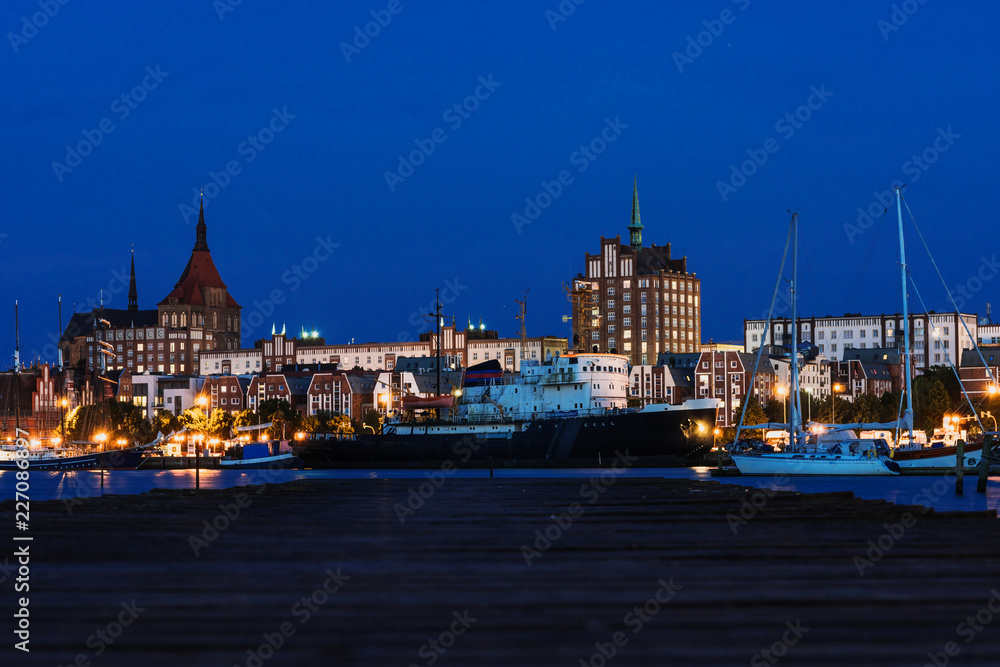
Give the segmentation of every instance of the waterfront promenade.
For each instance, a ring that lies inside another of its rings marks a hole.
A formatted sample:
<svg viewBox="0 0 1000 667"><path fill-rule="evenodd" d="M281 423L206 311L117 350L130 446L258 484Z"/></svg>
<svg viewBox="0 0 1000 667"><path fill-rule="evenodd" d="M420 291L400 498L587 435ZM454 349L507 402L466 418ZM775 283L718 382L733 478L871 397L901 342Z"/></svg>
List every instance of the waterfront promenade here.
<svg viewBox="0 0 1000 667"><path fill-rule="evenodd" d="M31 508L31 656L3 647L3 664L184 665L667 665L924 665L934 656L960 664L993 664L1000 647L1000 597L1000 522L986 513L953 515L839 494L804 495L690 480L616 478L609 471L603 480L452 479L420 480L313 480L211 491L156 491L142 495L34 503ZM0 521L14 525L13 505L0 505Z"/></svg>

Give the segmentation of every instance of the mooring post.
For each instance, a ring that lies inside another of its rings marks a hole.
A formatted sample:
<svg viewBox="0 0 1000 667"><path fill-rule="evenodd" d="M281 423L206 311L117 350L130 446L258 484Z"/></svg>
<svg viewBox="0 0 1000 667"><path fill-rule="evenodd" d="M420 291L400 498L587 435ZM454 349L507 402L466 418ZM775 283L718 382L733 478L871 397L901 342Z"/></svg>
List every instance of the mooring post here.
<svg viewBox="0 0 1000 667"><path fill-rule="evenodd" d="M963 495L964 489L964 450L965 444L964 440L960 439L956 443L956 495Z"/></svg>
<svg viewBox="0 0 1000 667"><path fill-rule="evenodd" d="M979 477L977 487L977 493L986 493L989 470L992 456L992 449L994 442L994 437L992 433L985 434L979 467Z"/></svg>

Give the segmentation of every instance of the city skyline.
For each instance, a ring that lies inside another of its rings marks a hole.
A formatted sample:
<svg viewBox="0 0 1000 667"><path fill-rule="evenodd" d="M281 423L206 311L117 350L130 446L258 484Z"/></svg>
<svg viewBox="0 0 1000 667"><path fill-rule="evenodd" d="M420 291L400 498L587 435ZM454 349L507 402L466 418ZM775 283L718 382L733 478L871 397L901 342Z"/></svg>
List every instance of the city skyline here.
<svg viewBox="0 0 1000 667"><path fill-rule="evenodd" d="M12 3L0 15L8 40L4 84L23 93L7 102L4 139L8 213L0 227L5 303L21 302L22 359L43 355L57 329L56 297L63 295L63 325L105 288L111 308L125 308L129 260L134 247L140 308L151 308L171 290L192 242L201 190L214 259L243 311L243 347L270 333L270 322L317 331L330 342L416 340L439 287L454 296L444 307L460 327L469 319L512 337L518 328L516 300L528 289L528 335L570 336L563 284L584 270L585 254L597 252L601 236L628 239L633 179L637 177L646 244L670 244L703 284L702 342L740 339L743 319L758 317L770 300L790 208L800 209L804 231L802 314L878 313L900 309L893 215L879 234L879 219L892 180L906 181L909 204L951 287L964 288L962 311L984 313L996 262L970 242L984 230L990 145L998 138L989 115L995 100L997 55L983 35L995 8L917 3L909 14L893 5L861 7L762 6L743 0L676 8L563 3L525 7L359 3L303 10L190 1L171 8L61 6L38 27L36 2ZM950 310L942 290L925 281L919 285L930 309ZM908 245L915 275L932 276L915 235ZM13 349L13 325L0 334L0 345Z"/></svg>

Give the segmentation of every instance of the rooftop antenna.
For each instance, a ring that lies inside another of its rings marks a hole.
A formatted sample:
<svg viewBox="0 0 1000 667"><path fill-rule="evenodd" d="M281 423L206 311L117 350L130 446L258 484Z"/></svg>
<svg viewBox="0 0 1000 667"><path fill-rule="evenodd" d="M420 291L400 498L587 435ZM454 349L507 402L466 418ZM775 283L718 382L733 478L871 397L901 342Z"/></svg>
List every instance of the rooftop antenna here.
<svg viewBox="0 0 1000 667"><path fill-rule="evenodd" d="M520 306L519 314L516 315L516 319L520 320L520 336L522 343L520 355L522 362L525 358L527 344L526 325L526 307L528 291L527 287L524 291L524 300L515 300Z"/></svg>

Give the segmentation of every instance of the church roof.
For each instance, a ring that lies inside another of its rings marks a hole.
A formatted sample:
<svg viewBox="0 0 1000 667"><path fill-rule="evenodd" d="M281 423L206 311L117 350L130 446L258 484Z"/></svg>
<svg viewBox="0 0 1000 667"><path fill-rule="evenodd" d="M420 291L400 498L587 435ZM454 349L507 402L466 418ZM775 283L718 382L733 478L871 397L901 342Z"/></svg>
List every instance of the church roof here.
<svg viewBox="0 0 1000 667"><path fill-rule="evenodd" d="M178 303L189 305L205 305L201 287L227 288L213 261L207 243L207 230L204 220L204 211L202 202L197 229L196 242L189 260L180 278L171 292L158 305L166 305L176 299ZM227 291L227 307L234 308L241 308L235 300Z"/></svg>
<svg viewBox="0 0 1000 667"><path fill-rule="evenodd" d="M158 310L135 310L102 308L97 307L91 311L77 312L73 314L61 338L62 341L69 341L79 336L89 335L93 332L95 319L100 316L109 322L111 328L149 327L157 325Z"/></svg>

